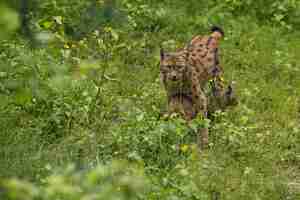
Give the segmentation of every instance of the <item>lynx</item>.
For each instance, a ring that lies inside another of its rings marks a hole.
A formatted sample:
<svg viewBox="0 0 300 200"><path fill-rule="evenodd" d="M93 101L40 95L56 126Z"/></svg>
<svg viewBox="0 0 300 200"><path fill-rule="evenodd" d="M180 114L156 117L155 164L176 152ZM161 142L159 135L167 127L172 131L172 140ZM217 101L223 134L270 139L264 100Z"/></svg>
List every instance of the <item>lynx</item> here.
<svg viewBox="0 0 300 200"><path fill-rule="evenodd" d="M231 92L228 87L228 91L224 90L224 85L222 77L223 69L219 66L218 48L219 42L225 34L222 29L214 26L211 30L211 34L204 36L196 36L182 49L175 52L165 52L161 48L160 57L160 68L161 78L165 88L168 98L169 112L180 112L188 121L194 118L199 114L204 118L206 118L208 114L208 98L204 91L204 89L208 82L211 82L213 86L213 93L215 94L216 100L221 101L218 103L224 104L226 99L226 91L228 95ZM200 146L205 147L208 142L208 128L203 128L200 132L198 143Z"/></svg>

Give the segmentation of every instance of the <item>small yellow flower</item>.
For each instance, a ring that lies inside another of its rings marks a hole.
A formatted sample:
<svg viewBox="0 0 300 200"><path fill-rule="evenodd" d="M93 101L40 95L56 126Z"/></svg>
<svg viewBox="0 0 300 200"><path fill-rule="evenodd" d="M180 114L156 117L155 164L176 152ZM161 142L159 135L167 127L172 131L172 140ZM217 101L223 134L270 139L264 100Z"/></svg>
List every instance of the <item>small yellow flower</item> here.
<svg viewBox="0 0 300 200"><path fill-rule="evenodd" d="M69 49L70 48L68 44L64 44L64 48Z"/></svg>
<svg viewBox="0 0 300 200"><path fill-rule="evenodd" d="M180 149L181 149L181 151L185 153L186 152L188 151L189 147L187 144L183 144L185 145L182 145Z"/></svg>

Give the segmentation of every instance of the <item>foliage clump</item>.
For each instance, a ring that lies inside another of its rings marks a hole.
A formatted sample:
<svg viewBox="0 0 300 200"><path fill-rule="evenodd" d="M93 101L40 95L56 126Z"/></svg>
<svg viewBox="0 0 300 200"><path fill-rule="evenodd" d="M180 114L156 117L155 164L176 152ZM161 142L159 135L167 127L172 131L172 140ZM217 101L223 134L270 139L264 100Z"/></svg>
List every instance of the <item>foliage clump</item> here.
<svg viewBox="0 0 300 200"><path fill-rule="evenodd" d="M54 1L27 0L27 13L20 13L20 1L4 1L0 6L1 13L0 20L1 31L0 36L0 173L1 182L0 198L17 199L98 199L222 199L298 199L300 194L299 181L300 148L299 103L300 88L299 69L300 32L299 23L299 0L251 1L204 1L194 0L186 1L154 0ZM194 120L188 127L184 120L175 116L167 120L162 115L166 105L166 97L159 79L159 47L163 45L167 50L182 47L193 35L207 33L208 28L215 24L224 28L226 36L220 47L221 63L225 72L225 80L234 82L240 104L235 108L226 112L216 111L211 121ZM210 142L208 150L199 155L195 149L195 128L210 124ZM33 37L28 37L20 31L25 24ZM114 164L119 159L125 160L130 164ZM56 172L52 169L64 168L68 169ZM72 162L75 167L66 168Z"/></svg>
<svg viewBox="0 0 300 200"><path fill-rule="evenodd" d="M146 190L146 182L141 171L133 167L129 167L125 162L114 162L108 166L99 165L92 169L76 172L74 165L70 165L64 170L58 173L55 173L41 180L42 182L42 186L38 186L35 184L29 182L16 179L11 179L2 181L3 190L0 197L10 200L15 200L24 199L28 200L39 199L43 200L64 199L80 200L84 199L88 200L99 199L111 200L118 199L122 200L129 199L138 199Z"/></svg>

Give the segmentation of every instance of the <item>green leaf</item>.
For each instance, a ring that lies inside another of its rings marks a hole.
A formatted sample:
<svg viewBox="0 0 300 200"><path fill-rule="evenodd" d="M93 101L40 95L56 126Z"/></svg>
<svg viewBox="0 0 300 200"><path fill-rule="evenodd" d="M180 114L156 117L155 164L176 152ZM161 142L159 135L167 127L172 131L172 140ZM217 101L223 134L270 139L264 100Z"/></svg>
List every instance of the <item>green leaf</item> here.
<svg viewBox="0 0 300 200"><path fill-rule="evenodd" d="M32 98L32 93L28 90L30 89L23 89L19 91L18 91L15 96L15 100L16 104L23 105L24 105L29 102Z"/></svg>
<svg viewBox="0 0 300 200"><path fill-rule="evenodd" d="M50 29L48 28L52 27L53 23L52 21L45 21L43 22L39 25L42 25L40 26L46 29Z"/></svg>
<svg viewBox="0 0 300 200"><path fill-rule="evenodd" d="M116 31L115 32L112 28L111 33L111 34L114 40L118 41L119 40L119 36Z"/></svg>

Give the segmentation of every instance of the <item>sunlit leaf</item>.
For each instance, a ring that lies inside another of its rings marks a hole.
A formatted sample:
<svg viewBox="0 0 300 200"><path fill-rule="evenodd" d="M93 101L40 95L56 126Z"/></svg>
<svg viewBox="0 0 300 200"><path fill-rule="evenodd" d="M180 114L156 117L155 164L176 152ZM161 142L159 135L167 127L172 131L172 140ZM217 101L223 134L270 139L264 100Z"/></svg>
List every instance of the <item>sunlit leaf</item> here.
<svg viewBox="0 0 300 200"><path fill-rule="evenodd" d="M41 26L46 29L49 29L51 26L52 28L53 22L51 21L45 21L41 23Z"/></svg>

